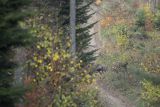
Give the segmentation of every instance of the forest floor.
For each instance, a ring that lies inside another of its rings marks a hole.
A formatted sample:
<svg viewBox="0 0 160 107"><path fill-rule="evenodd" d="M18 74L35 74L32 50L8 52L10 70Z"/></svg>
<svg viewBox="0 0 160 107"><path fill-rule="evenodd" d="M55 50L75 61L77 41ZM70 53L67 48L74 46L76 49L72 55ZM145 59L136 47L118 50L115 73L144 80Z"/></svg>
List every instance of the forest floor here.
<svg viewBox="0 0 160 107"><path fill-rule="evenodd" d="M109 88L102 83L100 82L102 81L97 81L97 86L99 94L98 97L101 102L103 107L135 107L127 98L121 95L121 94L114 90L109 89Z"/></svg>
<svg viewBox="0 0 160 107"><path fill-rule="evenodd" d="M153 101L153 96L158 99L158 93L152 94L157 91L149 91L152 90L159 90L159 86L160 80L158 73L159 61L159 41L160 37L159 28L156 23L160 23L154 20L158 18L159 11L153 14L149 6L147 12L143 3L138 7L134 7L132 3L122 1L122 0L107 1L104 0L100 5L92 4L90 10L89 15L95 12L87 23L90 24L97 22L94 26L90 31L90 35L96 33L92 38L89 50L98 49L96 54L97 58L94 63L102 66L101 71L107 71L97 75L99 75L103 77L96 76L97 83L93 87L97 87L98 91L98 99L102 106L100 107L151 107L153 104L153 107L159 107L159 100ZM147 15L149 14L153 16L153 20ZM138 25L143 21L144 25ZM151 85L147 86L148 82ZM142 13L140 12L144 12L144 16ZM151 21L146 21L149 19Z"/></svg>
<svg viewBox="0 0 160 107"><path fill-rule="evenodd" d="M108 86L106 86L99 80L98 79L96 85L98 89L99 94L98 92L98 98L100 99L98 99L102 104L103 107L136 107L128 101L127 98L126 98L119 93L114 90L111 90L106 87ZM98 57L102 48L103 50L103 44L104 46L103 42L105 41L102 40L101 33L100 34L101 29L100 22L97 22L95 26L90 30L91 34L95 33L96 31L97 33L97 34L93 36L91 43L91 46L93 46L89 49L99 49L99 51L97 53ZM91 8L91 13L96 12L89 21L88 23L93 23L97 21L99 21L104 17L101 14L101 9L94 5Z"/></svg>

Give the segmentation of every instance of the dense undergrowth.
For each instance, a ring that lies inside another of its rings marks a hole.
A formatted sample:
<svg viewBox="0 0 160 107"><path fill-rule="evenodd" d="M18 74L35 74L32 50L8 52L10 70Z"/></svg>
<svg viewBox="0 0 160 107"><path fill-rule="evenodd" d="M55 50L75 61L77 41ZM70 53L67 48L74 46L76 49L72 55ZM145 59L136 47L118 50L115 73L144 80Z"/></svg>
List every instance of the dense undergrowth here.
<svg viewBox="0 0 160 107"><path fill-rule="evenodd" d="M48 11L43 8L39 9L35 8L35 16L28 18L23 24L22 22L22 27L30 29L30 33L36 38L36 42L32 46L32 47L27 50L29 53L27 57L28 63L26 64L29 71L28 71L23 83L27 86L31 86L31 89L26 92L24 96L24 102L23 106L28 107L100 107L99 103L97 99L97 90L89 87L95 80L94 76L90 75L92 67L89 63L84 65L85 62L76 57L73 57L70 51L71 43L70 36L66 35L60 28L55 31L52 30L52 26L50 26L49 22L45 22L46 14L49 20L53 14L47 13Z"/></svg>
<svg viewBox="0 0 160 107"><path fill-rule="evenodd" d="M71 43L69 20L70 22L70 6L69 1L61 0L33 0L29 5L27 0L0 0L0 11L3 13L0 16L1 21L0 26L0 50L0 78L0 106L7 107L100 107L103 105L101 100L107 100L106 98L98 99L98 83L96 74L101 75L100 82L109 89L120 92L124 96L126 96L132 103L138 107L159 107L160 103L160 45L160 9L157 8L156 11L152 11L150 5L144 4L136 4L132 5L128 3L133 0L127 0L128 2L120 0L106 0L107 4L101 0L97 0L95 6L99 6L103 8L100 13L104 14L105 18L97 22L88 25L88 20L95 13L88 14L90 7L94 1L90 0L77 0L76 6L77 14L75 30L76 30L76 53L71 53L71 47L73 40ZM95 50L90 51L92 36L97 33L90 34L90 29L96 24L100 24L102 29L101 30L104 45L96 62L105 66L98 68L98 65L91 62L95 59L94 53L97 51ZM22 87L16 87L16 85L20 85ZM31 44L26 47L25 48L26 44ZM108 71L106 73L102 72L106 70ZM104 94L108 93L104 90Z"/></svg>
<svg viewBox="0 0 160 107"><path fill-rule="evenodd" d="M160 21L159 12L160 12L158 9L155 13L151 11L151 9L146 3L143 7L139 6L140 7L133 10L136 15L131 14L133 13L128 14L131 24L123 15L122 17L123 20L119 22L120 19L116 20L113 24L112 20L106 20L105 24L105 28L103 28L101 32L102 36L106 42L105 41L105 46L102 50L102 56L98 58L98 63L105 64L109 68L107 73L105 73L102 80L104 84L108 87L109 85L111 89L119 90L117 91L121 92L124 96L127 96L130 100L132 102L138 107L158 107L160 103L160 62L160 52L159 43L160 37L159 30L160 24L159 26ZM129 8L128 11L134 7L128 7L126 3L126 7L122 8ZM120 17L117 14L116 17ZM111 15L110 18L114 18ZM116 14L114 11L113 15ZM101 25L104 26L104 24Z"/></svg>

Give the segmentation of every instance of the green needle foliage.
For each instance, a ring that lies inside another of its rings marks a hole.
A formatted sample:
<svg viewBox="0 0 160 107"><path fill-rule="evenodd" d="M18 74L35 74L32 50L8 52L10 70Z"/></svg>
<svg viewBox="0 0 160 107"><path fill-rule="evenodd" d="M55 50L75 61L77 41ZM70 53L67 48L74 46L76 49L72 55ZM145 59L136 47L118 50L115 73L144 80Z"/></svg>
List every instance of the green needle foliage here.
<svg viewBox="0 0 160 107"><path fill-rule="evenodd" d="M26 29L22 28L21 24L23 19L26 17L27 13L25 7L30 2L27 0L0 0L0 43L0 107L14 107L15 105L15 100L17 100L22 96L23 90L22 88L19 88L13 85L14 79L14 69L16 65L13 60L14 54L14 53L13 49L19 46L23 46L28 44L31 40L31 36Z"/></svg>
<svg viewBox="0 0 160 107"><path fill-rule="evenodd" d="M90 5L94 2L92 1L87 1L87 2L84 0L77 0L76 3L76 35L76 49L77 57L84 62L84 65L89 63L96 59L95 58L94 53L97 51L95 50L88 50L90 46L91 37L96 33L90 34L89 32L92 27L96 24L96 22L92 24L89 25L87 24L88 20L94 13L88 14ZM62 2L61 3L61 8L59 14L59 27L63 29L67 36L68 34L69 36L69 28L70 30L69 21L70 17L69 16L69 0L67 0Z"/></svg>

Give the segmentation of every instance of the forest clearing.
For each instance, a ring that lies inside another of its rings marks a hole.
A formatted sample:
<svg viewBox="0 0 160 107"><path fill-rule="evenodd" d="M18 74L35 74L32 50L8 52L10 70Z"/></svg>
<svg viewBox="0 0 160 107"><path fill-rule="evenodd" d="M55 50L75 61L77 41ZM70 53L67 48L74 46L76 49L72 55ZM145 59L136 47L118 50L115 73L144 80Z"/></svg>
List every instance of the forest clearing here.
<svg viewBox="0 0 160 107"><path fill-rule="evenodd" d="M0 107L160 107L160 0L0 0Z"/></svg>

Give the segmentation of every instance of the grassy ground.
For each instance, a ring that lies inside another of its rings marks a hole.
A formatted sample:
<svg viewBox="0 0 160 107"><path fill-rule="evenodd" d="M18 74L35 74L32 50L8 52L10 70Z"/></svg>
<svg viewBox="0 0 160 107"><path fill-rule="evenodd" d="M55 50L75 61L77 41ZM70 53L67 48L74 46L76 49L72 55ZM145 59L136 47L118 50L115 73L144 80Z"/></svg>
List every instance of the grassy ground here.
<svg viewBox="0 0 160 107"><path fill-rule="evenodd" d="M141 66L141 62L143 62L143 59L145 55L151 52L155 52L159 49L157 39L148 39L144 41L138 40L137 41L133 39L131 40L135 42L134 43L132 49L123 51L111 49L113 50L108 50L109 48L106 49L108 52L102 54L104 55L100 56L97 62L104 65L105 64L108 68L108 69L107 73L104 74L100 80L102 81L105 86L110 88L110 89L118 91L121 95L125 96L132 102L137 106L135 107L150 107L146 101L142 100L141 96L142 92L142 86L141 82L144 80L152 81L155 84L159 84L160 82L160 76L156 74L152 73L146 72L144 70ZM111 68L116 65L113 64L118 61L122 61L120 62L127 61L128 61L127 70L125 71L123 67L117 68L118 69L116 72ZM127 57L123 59L124 56ZM154 106L157 107L159 106Z"/></svg>
<svg viewBox="0 0 160 107"><path fill-rule="evenodd" d="M160 31L156 28L158 24L154 25L154 22L159 23L160 21L160 17L158 16L158 12L154 14L150 11L150 9L147 5L143 4L144 7L140 7L141 5L139 3L139 8L132 6L132 3L123 2L123 3L115 0L110 2L104 1L100 7L102 12L101 12L104 16L100 22L101 26L101 35L103 42L103 47L101 48L101 52L96 62L99 64L105 65L108 69L107 72L102 75L99 79L102 83L108 89L113 90L117 92L128 99L137 107L159 107L160 103L157 101L160 100L159 94L160 76L159 72L160 60ZM155 89L157 89L155 93L153 87L148 87L144 91L144 83L143 85L144 80L150 81L153 84ZM146 90L147 93L146 98L143 95ZM153 98L155 104L153 104Z"/></svg>

